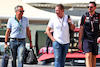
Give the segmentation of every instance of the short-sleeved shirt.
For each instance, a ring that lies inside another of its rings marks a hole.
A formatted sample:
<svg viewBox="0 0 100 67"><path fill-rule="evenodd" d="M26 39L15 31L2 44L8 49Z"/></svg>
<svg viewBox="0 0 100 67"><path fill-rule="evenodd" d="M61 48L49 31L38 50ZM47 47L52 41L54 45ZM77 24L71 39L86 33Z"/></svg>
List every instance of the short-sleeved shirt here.
<svg viewBox="0 0 100 67"><path fill-rule="evenodd" d="M53 28L54 32L53 32L53 36L57 42L58 41L60 44L66 44L70 42L69 26L67 20L68 19L68 15L64 15L63 18L59 18L59 17L57 17L57 15L55 15L54 17L52 17L49 22L48 25L50 28ZM60 21L63 21L63 22L60 22ZM72 21L72 24L73 24L73 21ZM61 29L62 26L62 29ZM59 21L59 20L61 20ZM58 19L59 18L59 19ZM64 19L63 18L64 18Z"/></svg>
<svg viewBox="0 0 100 67"><path fill-rule="evenodd" d="M29 22L28 19L26 17L23 17L20 19L19 24L15 17L11 17L11 18L9 18L8 22L7 22L7 28L11 29L11 32L10 32L10 38L26 38L26 29L27 29L27 27L29 27ZM20 25L21 25L21 32L20 32ZM19 25L20 24L20 25Z"/></svg>
<svg viewBox="0 0 100 67"><path fill-rule="evenodd" d="M94 17L90 17L89 12L87 12L84 14L83 15L81 19L81 23L80 26L84 26L84 32L83 36L84 34L83 38L86 39L87 39L91 40L92 38L92 40L98 37L99 31L99 22L100 24L99 19L99 14L95 12L96 13L92 16Z"/></svg>

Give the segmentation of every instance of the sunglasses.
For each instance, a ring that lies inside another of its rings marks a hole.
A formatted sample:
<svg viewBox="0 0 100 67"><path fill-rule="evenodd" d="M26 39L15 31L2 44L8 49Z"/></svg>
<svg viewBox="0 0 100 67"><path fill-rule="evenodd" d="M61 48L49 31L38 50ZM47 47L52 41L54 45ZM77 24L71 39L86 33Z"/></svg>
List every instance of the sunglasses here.
<svg viewBox="0 0 100 67"><path fill-rule="evenodd" d="M22 11L20 10L19 12L24 12L24 10Z"/></svg>
<svg viewBox="0 0 100 67"><path fill-rule="evenodd" d="M94 8L91 6L87 6L87 8Z"/></svg>

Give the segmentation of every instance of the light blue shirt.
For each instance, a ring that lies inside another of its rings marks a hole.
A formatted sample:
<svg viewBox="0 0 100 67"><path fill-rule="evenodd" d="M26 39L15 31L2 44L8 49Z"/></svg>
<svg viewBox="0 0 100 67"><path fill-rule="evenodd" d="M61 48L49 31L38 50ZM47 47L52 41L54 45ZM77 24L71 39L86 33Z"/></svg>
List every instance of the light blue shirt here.
<svg viewBox="0 0 100 67"><path fill-rule="evenodd" d="M22 20L21 18L18 24L17 19L16 21L15 17L12 17L10 18L9 19L7 24L7 28L11 29L10 36L12 38L26 38L26 32L28 26L29 28L29 22L27 18L26 17L22 17ZM21 33L20 30L20 26L21 24ZM20 25L19 24L20 22Z"/></svg>

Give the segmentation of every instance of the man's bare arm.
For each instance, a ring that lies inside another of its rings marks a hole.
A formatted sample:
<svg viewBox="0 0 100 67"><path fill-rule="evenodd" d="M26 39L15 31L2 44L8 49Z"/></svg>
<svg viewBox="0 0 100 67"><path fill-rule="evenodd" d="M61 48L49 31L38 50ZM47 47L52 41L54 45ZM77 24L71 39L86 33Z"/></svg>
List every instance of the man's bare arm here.
<svg viewBox="0 0 100 67"><path fill-rule="evenodd" d="M79 35L79 41L78 39L79 43L78 41L79 46L78 44L80 50L81 48L82 50L82 43L81 42L83 34L84 28L83 26L80 26Z"/></svg>
<svg viewBox="0 0 100 67"><path fill-rule="evenodd" d="M46 32L47 34L50 39L54 42L55 40L50 31L52 29L48 26L47 25Z"/></svg>
<svg viewBox="0 0 100 67"><path fill-rule="evenodd" d="M6 49L7 46L8 48L7 42L10 35L10 31L11 31L8 27L5 34L5 44L4 48Z"/></svg>
<svg viewBox="0 0 100 67"><path fill-rule="evenodd" d="M30 42L30 48L33 47L31 37L31 33L29 29L29 27L27 27L27 35Z"/></svg>

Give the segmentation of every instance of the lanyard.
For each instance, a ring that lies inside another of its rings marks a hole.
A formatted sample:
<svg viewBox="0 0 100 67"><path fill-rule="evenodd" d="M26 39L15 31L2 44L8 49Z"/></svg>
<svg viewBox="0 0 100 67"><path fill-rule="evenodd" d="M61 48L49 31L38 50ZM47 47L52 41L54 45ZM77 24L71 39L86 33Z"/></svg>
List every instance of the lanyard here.
<svg viewBox="0 0 100 67"><path fill-rule="evenodd" d="M18 23L20 27L20 33L22 33L22 19L20 24L18 20L15 15L15 18Z"/></svg>
<svg viewBox="0 0 100 67"><path fill-rule="evenodd" d="M93 25L94 21L95 18L92 19L94 20L89 20L91 21L91 25L92 31L91 29L92 33L94 30L94 26Z"/></svg>
<svg viewBox="0 0 100 67"><path fill-rule="evenodd" d="M61 31L62 31L64 19L64 16L62 17L63 19L61 22L58 16L58 19L61 24Z"/></svg>

